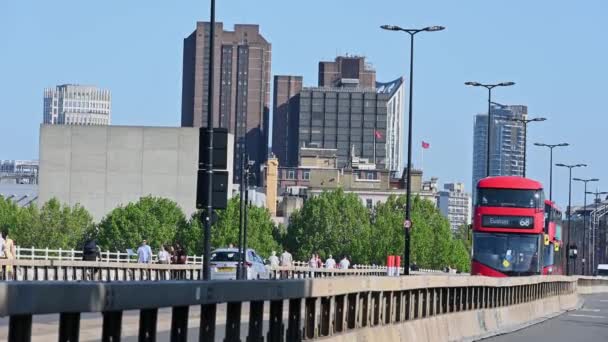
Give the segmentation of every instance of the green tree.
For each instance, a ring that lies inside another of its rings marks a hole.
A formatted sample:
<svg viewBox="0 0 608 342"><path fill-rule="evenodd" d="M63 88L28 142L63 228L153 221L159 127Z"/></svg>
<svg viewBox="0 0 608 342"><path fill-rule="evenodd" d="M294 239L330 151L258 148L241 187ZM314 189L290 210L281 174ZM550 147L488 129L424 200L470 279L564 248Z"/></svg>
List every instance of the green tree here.
<svg viewBox="0 0 608 342"><path fill-rule="evenodd" d="M295 258L301 260L307 260L312 252L317 252L325 259L330 253L337 257L344 254L352 256L353 263L369 263L372 259L372 253L370 249L370 236L371 230L369 210L364 206L356 195L351 193L347 194L341 189L325 192L306 201L303 207L292 215L285 239L286 248L293 253Z"/></svg>
<svg viewBox="0 0 608 342"><path fill-rule="evenodd" d="M471 250L472 245L471 236L472 238L472 233L470 230L469 225L460 225L454 233L454 238L457 240L462 241L462 242L467 250Z"/></svg>
<svg viewBox="0 0 608 342"><path fill-rule="evenodd" d="M147 196L141 198L138 202L119 207L110 212L100 223L97 238L102 249L123 251L128 248L136 248L144 238L152 248L156 250L163 244L174 243L177 232L187 224L185 215L176 203L168 199Z"/></svg>
<svg viewBox="0 0 608 342"><path fill-rule="evenodd" d="M66 205L62 205L57 199L53 198L44 204L39 211L34 205L18 209L14 220L10 227L12 237L19 246L29 247L59 249L66 249L79 248L82 244L85 232L92 230L94 226L92 218L88 211L78 204L72 207Z"/></svg>
<svg viewBox="0 0 608 342"><path fill-rule="evenodd" d="M267 209L261 207L249 206L248 210L247 243L248 248L255 249L258 254L262 256L267 257L273 250L278 251L280 247L279 242L274 238L277 234L277 230ZM231 244L238 245L239 240L238 236L240 223L239 214L240 199L237 196L229 200L227 208L223 210L217 210L217 220L213 225L211 229L211 244L214 248L225 247ZM202 247L203 232L200 219L200 214L194 214L191 219L188 227L178 234L178 240L183 241L183 245L198 253L202 253Z"/></svg>
<svg viewBox="0 0 608 342"><path fill-rule="evenodd" d="M18 224L19 208L15 203L10 200L0 196L0 230L13 227Z"/></svg>
<svg viewBox="0 0 608 342"><path fill-rule="evenodd" d="M410 262L415 262L421 267L438 269L457 262L461 265L466 263L460 259L453 259L453 250L456 246L451 231L449 223L446 218L442 216L432 202L416 196L412 201L412 210L411 215L413 226L411 232L410 251ZM403 226L406 196L390 196L386 202L378 204L375 208L373 216L372 235L371 243L373 255L372 261L378 263L384 263L387 255L401 255L404 250L404 235Z"/></svg>

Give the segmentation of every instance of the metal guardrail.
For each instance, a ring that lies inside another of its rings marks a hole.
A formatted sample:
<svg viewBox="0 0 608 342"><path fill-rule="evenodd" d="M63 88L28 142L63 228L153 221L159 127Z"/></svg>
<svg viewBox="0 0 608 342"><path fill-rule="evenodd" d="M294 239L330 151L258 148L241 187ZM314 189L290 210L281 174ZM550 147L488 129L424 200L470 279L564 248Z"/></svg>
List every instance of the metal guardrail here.
<svg viewBox="0 0 608 342"><path fill-rule="evenodd" d="M80 315L86 312L101 312L103 322L100 337L102 341L121 341L122 313L127 310L139 310L139 341L154 341L157 334L158 308L172 308L170 333L171 341L187 341L189 306L201 306L199 341L215 341L217 329L225 325L225 341L240 341L243 303L249 303L247 341L279 341L300 341L335 335L363 328L394 324L458 312L505 307L551 297L576 293L578 279L564 276L540 277L503 278L434 276L418 277L346 277L276 281L196 281L84 283L62 282L0 282L0 316L10 316L8 341L31 341L32 315L59 314L59 341L77 341L80 331ZM218 304L226 303L226 321L217 321ZM264 324L265 302L269 305L268 328ZM288 300L288 315L284 318L283 307Z"/></svg>

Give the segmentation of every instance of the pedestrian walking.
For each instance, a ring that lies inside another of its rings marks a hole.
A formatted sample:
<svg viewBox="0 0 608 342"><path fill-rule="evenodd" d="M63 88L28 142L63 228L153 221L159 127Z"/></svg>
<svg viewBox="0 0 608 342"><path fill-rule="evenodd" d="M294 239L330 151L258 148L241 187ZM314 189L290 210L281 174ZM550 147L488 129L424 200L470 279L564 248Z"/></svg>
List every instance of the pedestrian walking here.
<svg viewBox="0 0 608 342"><path fill-rule="evenodd" d="M280 265L284 267L291 267L293 259L291 254L286 250L283 250L285 251L281 254L280 261ZM288 278L288 271L281 271L281 278L283 279Z"/></svg>
<svg viewBox="0 0 608 342"><path fill-rule="evenodd" d="M292 266L292 260L293 262L292 255L286 250L281 254L280 261L280 265L283 266Z"/></svg>
<svg viewBox="0 0 608 342"><path fill-rule="evenodd" d="M143 240L141 244L138 248L137 250L138 260L139 263L150 263L152 258L152 252L151 247L147 245L147 241Z"/></svg>
<svg viewBox="0 0 608 342"><path fill-rule="evenodd" d="M328 258L325 262L325 268L330 269L334 269L336 266L336 262L333 258L331 254L330 254Z"/></svg>
<svg viewBox="0 0 608 342"><path fill-rule="evenodd" d="M323 263L321 258L320 257L318 253L316 255L317 264L317 268L321 268L323 267Z"/></svg>
<svg viewBox="0 0 608 342"><path fill-rule="evenodd" d="M92 239L87 240L83 246L82 256L82 260L85 261L98 261L101 255L100 250L95 239L91 238Z"/></svg>
<svg viewBox="0 0 608 342"><path fill-rule="evenodd" d="M9 229L6 227L2 233L2 237L4 241L3 247L5 258L10 261L15 259L16 255L14 242L9 236ZM6 279L12 279L13 275L13 265L7 265L6 270L7 275Z"/></svg>
<svg viewBox="0 0 608 342"><path fill-rule="evenodd" d="M276 251L272 251L271 254L271 255L268 259L270 267L278 267L280 263L279 259L276 255Z"/></svg>
<svg viewBox="0 0 608 342"><path fill-rule="evenodd" d="M175 244L175 252L173 256L173 262L174 264L183 265L187 263L187 257L184 249L179 244ZM177 277L175 278L180 279L185 279L186 274L186 270L177 270L175 273Z"/></svg>
<svg viewBox="0 0 608 342"><path fill-rule="evenodd" d="M158 254L158 263L161 264L169 264L170 262L170 257L171 257L168 251L166 250L164 245L161 245L160 250Z"/></svg>
<svg viewBox="0 0 608 342"><path fill-rule="evenodd" d="M348 256L344 255L339 264L340 265L340 269L348 269L350 266L350 262L347 257Z"/></svg>

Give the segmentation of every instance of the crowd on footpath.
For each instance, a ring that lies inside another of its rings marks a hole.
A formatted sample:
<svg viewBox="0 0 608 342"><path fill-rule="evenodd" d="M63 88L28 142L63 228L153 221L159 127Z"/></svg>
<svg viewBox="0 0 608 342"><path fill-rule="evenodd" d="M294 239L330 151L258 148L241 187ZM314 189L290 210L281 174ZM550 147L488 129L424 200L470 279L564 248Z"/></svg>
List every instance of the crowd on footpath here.
<svg viewBox="0 0 608 342"><path fill-rule="evenodd" d="M187 256L185 251L181 245L177 243L173 245L161 245L157 255L157 264L187 264ZM83 251L83 261L97 261L101 259L101 252L99 247L94 239L91 239L84 244ZM153 263L153 253L152 248L148 245L147 240L143 239L136 252L138 263L144 263L148 264Z"/></svg>
<svg viewBox="0 0 608 342"><path fill-rule="evenodd" d="M310 260L308 262L308 267L313 268L338 269L346 269L350 268L351 263L350 258L344 255L338 264L331 254L327 258L324 263L318 253L313 253ZM273 267L284 266L292 266L293 262L293 258L291 254L286 250L280 255L280 259L276 254L276 251L272 251L271 255L268 259L269 266Z"/></svg>

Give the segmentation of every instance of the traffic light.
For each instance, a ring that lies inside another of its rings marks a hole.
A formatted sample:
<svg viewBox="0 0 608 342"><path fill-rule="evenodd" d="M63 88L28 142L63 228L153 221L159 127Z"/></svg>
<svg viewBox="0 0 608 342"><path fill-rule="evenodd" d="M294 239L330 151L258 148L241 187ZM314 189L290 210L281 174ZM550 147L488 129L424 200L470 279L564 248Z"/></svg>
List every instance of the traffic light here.
<svg viewBox="0 0 608 342"><path fill-rule="evenodd" d="M212 195L212 207L215 209L225 209L227 206L227 193L229 177L228 171L214 171L213 174ZM197 209L204 209L208 207L207 196L207 190L208 188L206 170L198 170L198 181L196 205Z"/></svg>
<svg viewBox="0 0 608 342"><path fill-rule="evenodd" d="M227 166L228 132L227 128L214 128L213 133L213 169L225 170ZM205 169L205 163L208 151L207 144L207 132L206 128L202 127L199 130L199 169Z"/></svg>
<svg viewBox="0 0 608 342"><path fill-rule="evenodd" d="M214 128L213 133L213 156L212 167L213 171L212 184L208 184L208 177L205 164L208 154L207 136L207 131L205 127L199 128L199 156L196 199L196 209L205 209L208 205L208 189L211 188L212 194L212 204L213 209L225 209L227 206L229 174L227 170L228 130L224 128Z"/></svg>

